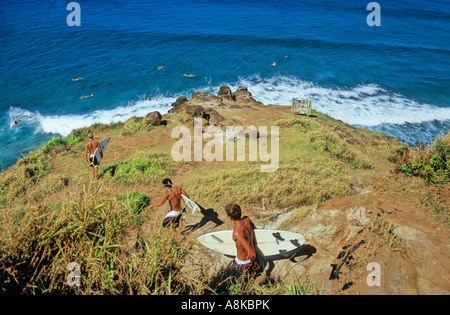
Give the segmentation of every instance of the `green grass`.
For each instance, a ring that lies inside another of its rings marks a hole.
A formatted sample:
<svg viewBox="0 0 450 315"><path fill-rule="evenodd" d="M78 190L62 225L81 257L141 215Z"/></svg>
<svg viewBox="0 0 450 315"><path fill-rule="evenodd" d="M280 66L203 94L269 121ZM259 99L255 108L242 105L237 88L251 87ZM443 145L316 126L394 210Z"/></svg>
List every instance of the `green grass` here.
<svg viewBox="0 0 450 315"><path fill-rule="evenodd" d="M256 277L229 275L224 268L209 277L193 272L191 262L198 246L193 237L149 224L143 210L150 202L150 197L139 191L142 185L159 185L162 178L183 174L181 186L202 206L220 211L227 202L239 203L246 213L259 220L264 220L288 209L299 209L287 224L293 225L326 200L349 196L352 179L356 177L376 178L380 169L387 172L395 165L388 161L388 154L398 143L379 134L351 127L316 112L314 117L286 115L269 123L280 127L280 165L275 173L262 173L260 167L264 162L239 161L216 163L174 163L170 155L170 146L166 144L132 153L123 158L119 149L111 150L111 162L100 165L98 182L91 180L88 166L65 170L65 176L53 170L52 161L56 165L83 165L82 146L89 131L112 130L118 135L121 131L147 133L129 121L127 125L97 125L73 131L67 138L56 137L44 144L43 148L22 159L8 171L0 174L0 253L0 294L235 294L239 295L284 294L294 295L315 294L310 281L294 276L291 281L267 279L261 283ZM394 250L399 249L392 225L383 221L374 221L370 228ZM67 286L68 265L73 261L81 266L81 287ZM430 193L422 197L440 216L448 218L445 202ZM149 236L144 239L138 237L135 248L126 249L124 245L131 232L143 228L144 223ZM45 197L67 186L70 181L75 181L78 188L56 201L44 201ZM449 153L440 144L435 146L427 163L444 165L435 156ZM59 154L54 160L45 151L56 146L66 146L69 150ZM402 187L389 190L399 199ZM176 123L179 117L172 115L170 124Z"/></svg>
<svg viewBox="0 0 450 315"><path fill-rule="evenodd" d="M438 136L430 146L427 144L422 144L418 149L413 151L405 146L398 147L391 159L397 162L400 171L409 176L419 176L434 184L447 185L450 180L450 133L448 133L444 136Z"/></svg>
<svg viewBox="0 0 450 315"><path fill-rule="evenodd" d="M31 199L29 198L38 197L34 194L30 194L30 190L35 191L37 187L44 182L45 177L47 176L52 169L50 161L50 156L46 154L41 150L38 150L19 160L17 164L11 167L8 171L0 173L0 206L4 206L19 201L24 203Z"/></svg>
<svg viewBox="0 0 450 315"><path fill-rule="evenodd" d="M276 172L270 173L264 173L260 171L260 165L268 163L259 161L253 162L225 162L219 165L208 165L208 162L202 162L198 168L192 171L189 177L184 180L190 193L209 205L219 207L228 202L236 202L246 207L260 207L262 197L271 200L271 207L276 209L291 208L299 208L305 206L318 205L329 199L347 196L351 188L351 180L354 175L375 177L374 165L389 161L381 154L368 154L363 145L351 145L333 133L326 117L322 120L298 116L286 115L287 118L276 119L273 124L280 127L280 137L279 166ZM343 124L337 126L341 132L350 133ZM356 135L362 138L353 140L363 143L366 135Z"/></svg>
<svg viewBox="0 0 450 315"><path fill-rule="evenodd" d="M108 125L96 123L88 127L76 129L71 132L67 137L63 137L59 136L54 137L50 140L42 145L43 150L47 150L53 147L60 146L72 147L77 144L87 141L87 137L88 133L108 130L109 131L115 131L120 130L124 127L124 123L112 123Z"/></svg>
<svg viewBox="0 0 450 315"><path fill-rule="evenodd" d="M99 177L104 178L111 178L118 183L129 184L133 184L137 183L142 184L152 184L158 182L160 182L161 178L171 176L173 172L172 159L167 155L148 153L150 152L138 152L128 159L124 161L108 165L102 168L99 173Z"/></svg>
<svg viewBox="0 0 450 315"><path fill-rule="evenodd" d="M146 197L136 191L111 197L109 184L93 183L77 196L51 205L32 207L21 210L4 210L0 216L0 277L2 294L86 294L95 295L102 294L223 294L225 289L226 294L308 294L308 285L298 281L291 284L278 285L274 282L259 284L255 278L225 275L220 272L211 279L199 277L186 268L192 252L198 245L192 236L174 232L159 225L152 226L149 237L138 240L136 248L125 252L122 242L129 229L136 225L134 219L148 202ZM80 268L80 286L69 286L67 280L71 273L66 267L75 262Z"/></svg>
<svg viewBox="0 0 450 315"><path fill-rule="evenodd" d="M2 288L3 293L50 294L67 294L71 293L94 294L146 293L163 294L177 293L185 290L185 283L180 280L179 271L184 258L193 245L193 241L187 241L180 235L172 233L165 229L155 227L150 238L141 242L137 251L131 255L121 250L121 242L128 228L135 225L135 217L149 201L141 194L134 192L114 198L108 194L109 187L95 183L87 187L86 191L75 198L50 206L30 208L17 217L17 211L8 210L1 214L1 222L0 281L9 285ZM76 262L81 266L83 286L79 287L69 287L66 282L66 266L71 262Z"/></svg>
<svg viewBox="0 0 450 315"><path fill-rule="evenodd" d="M125 205L131 209L131 214L133 217L132 219L133 225L138 226L142 224L144 219L142 215L143 209L150 204L150 199L142 193L136 191L132 191L132 192L120 195L120 200L125 203Z"/></svg>

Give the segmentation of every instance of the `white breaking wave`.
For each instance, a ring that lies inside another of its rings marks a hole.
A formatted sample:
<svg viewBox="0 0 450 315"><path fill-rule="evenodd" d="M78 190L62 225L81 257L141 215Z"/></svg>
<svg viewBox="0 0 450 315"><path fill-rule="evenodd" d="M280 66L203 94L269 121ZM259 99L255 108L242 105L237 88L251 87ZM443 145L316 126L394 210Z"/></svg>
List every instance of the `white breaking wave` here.
<svg viewBox="0 0 450 315"><path fill-rule="evenodd" d="M221 85L227 85L234 91L241 86L246 86L256 100L266 104L284 105L289 106L293 98L312 99L312 105L313 109L349 124L367 127L373 127L386 124L401 125L408 123L417 124L432 121L450 121L450 107L441 107L430 104L422 103L399 94L393 93L375 84L360 85L352 88L335 88L325 87L290 76L278 76L270 78L261 78L258 74L245 78L240 78L236 82L223 84L216 86L207 86L196 90L217 94ZM54 115L42 115L38 112L32 112L16 107L11 107L9 111L10 120L21 119L35 125L35 133L39 132L57 134L66 137L72 130L89 126L95 123L101 123L106 124L125 121L133 116L143 116L153 111L158 111L162 114L167 113L178 96L186 95L189 99L190 95L181 93L176 96L170 96L160 95L136 101L130 101L127 105L105 110L99 109L90 113L82 114Z"/></svg>
<svg viewBox="0 0 450 315"><path fill-rule="evenodd" d="M240 86L246 86L255 99L265 104L284 105L289 106L292 102L292 98L311 99L313 109L349 124L370 127L386 124L392 124L401 125L407 123L420 123L437 120L442 121L450 120L450 107L441 107L430 104L422 103L399 94L393 93L375 84L360 85L350 88L337 88L323 87L311 82L301 80L295 77L287 76L279 76L263 79L257 75L247 78L241 78L235 83L229 85L233 92Z"/></svg>
<svg viewBox="0 0 450 315"><path fill-rule="evenodd" d="M41 115L37 110L35 113L19 108L11 107L9 111L10 117L18 117L14 119L19 119L23 118L27 120L29 124L35 124L35 133L39 132L57 134L66 137L72 130L89 126L95 123L100 123L107 124L119 122L124 122L134 116L144 116L153 111L159 111L164 114L170 109L170 105L176 100L176 97L156 96L158 97L131 102L124 106L120 106L113 109L103 110L96 110L90 113L82 114L54 115Z"/></svg>

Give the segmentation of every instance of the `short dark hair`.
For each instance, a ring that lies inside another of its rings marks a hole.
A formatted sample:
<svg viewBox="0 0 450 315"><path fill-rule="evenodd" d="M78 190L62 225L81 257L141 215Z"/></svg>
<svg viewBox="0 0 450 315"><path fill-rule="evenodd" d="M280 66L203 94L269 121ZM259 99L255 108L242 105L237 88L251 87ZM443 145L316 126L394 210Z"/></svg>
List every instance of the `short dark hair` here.
<svg viewBox="0 0 450 315"><path fill-rule="evenodd" d="M163 186L168 187L172 187L172 181L168 178L164 178L162 182Z"/></svg>
<svg viewBox="0 0 450 315"><path fill-rule="evenodd" d="M232 220L239 220L241 217L241 209L239 205L234 203L230 203L225 206L225 210L228 216L231 217Z"/></svg>

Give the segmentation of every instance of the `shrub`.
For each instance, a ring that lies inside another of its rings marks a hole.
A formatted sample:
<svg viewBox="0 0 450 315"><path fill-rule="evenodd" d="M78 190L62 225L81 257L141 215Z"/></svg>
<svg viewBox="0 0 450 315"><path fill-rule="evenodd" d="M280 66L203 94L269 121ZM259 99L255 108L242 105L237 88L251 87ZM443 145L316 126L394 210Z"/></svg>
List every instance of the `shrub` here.
<svg viewBox="0 0 450 315"><path fill-rule="evenodd" d="M131 211L132 219L134 225L140 225L143 221L141 214L144 208L148 206L150 201L150 199L146 196L141 193L136 191L132 191L132 192L120 195L120 198L126 205L130 210Z"/></svg>
<svg viewBox="0 0 450 315"><path fill-rule="evenodd" d="M145 153L140 152L136 154L131 158L123 162L120 162L109 166L103 170L101 176L111 177L118 182L128 184L151 184L159 181L163 177L169 177L172 173L172 169L170 161L171 159L164 155Z"/></svg>
<svg viewBox="0 0 450 315"><path fill-rule="evenodd" d="M59 136L55 136L57 137L54 137L49 141L43 144L42 148L45 150L49 149L53 147L59 146L66 145L66 140Z"/></svg>
<svg viewBox="0 0 450 315"><path fill-rule="evenodd" d="M404 146L400 147L395 151L394 156L391 160L397 163L399 170L408 176L419 176L431 183L444 185L450 182L450 133L448 133L444 136L438 136L430 147L427 143L423 144L415 151L410 150Z"/></svg>

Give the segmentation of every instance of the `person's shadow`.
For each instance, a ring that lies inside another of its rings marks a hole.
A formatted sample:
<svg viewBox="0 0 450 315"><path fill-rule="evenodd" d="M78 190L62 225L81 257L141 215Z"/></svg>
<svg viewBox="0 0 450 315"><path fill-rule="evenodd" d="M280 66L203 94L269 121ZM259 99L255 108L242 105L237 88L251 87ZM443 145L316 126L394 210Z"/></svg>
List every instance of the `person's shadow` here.
<svg viewBox="0 0 450 315"><path fill-rule="evenodd" d="M218 213L213 210L212 208L206 209L201 206L197 204L198 205L203 216L203 217L198 223L190 225L187 225L183 231L183 233L187 233L195 231L199 229L205 225L209 222L212 222L216 224L215 228L216 227L223 224L224 222L218 217Z"/></svg>

